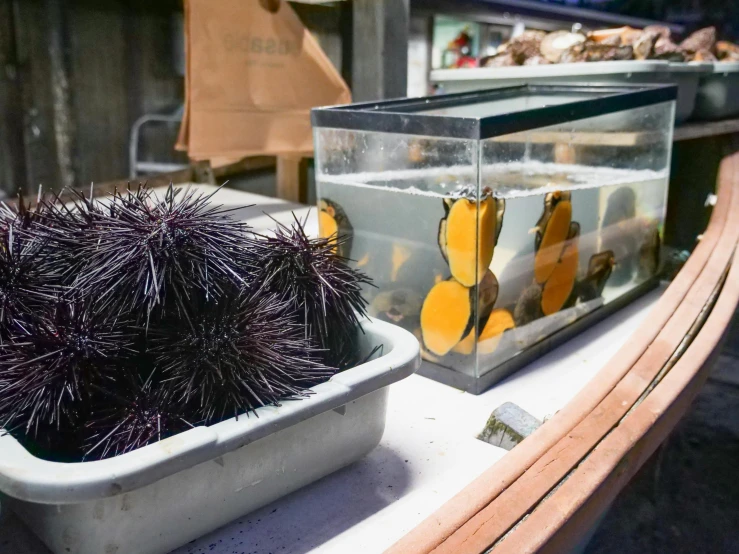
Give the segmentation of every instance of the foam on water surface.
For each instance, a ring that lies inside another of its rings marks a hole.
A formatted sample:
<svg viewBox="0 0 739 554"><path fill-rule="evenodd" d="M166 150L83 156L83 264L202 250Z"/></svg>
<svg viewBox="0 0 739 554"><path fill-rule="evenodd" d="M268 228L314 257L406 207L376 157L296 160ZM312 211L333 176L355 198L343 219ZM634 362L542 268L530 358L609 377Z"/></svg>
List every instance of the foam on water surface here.
<svg viewBox="0 0 739 554"><path fill-rule="evenodd" d="M530 161L481 165L482 186L491 188L495 197L508 198L535 196L558 190L565 191L616 186L667 178L667 171L620 169L616 168L567 164L559 164ZM472 191L477 174L473 167L460 165L441 168L415 169L345 174L337 176L323 174L317 177L322 182L415 195L443 198L474 195Z"/></svg>

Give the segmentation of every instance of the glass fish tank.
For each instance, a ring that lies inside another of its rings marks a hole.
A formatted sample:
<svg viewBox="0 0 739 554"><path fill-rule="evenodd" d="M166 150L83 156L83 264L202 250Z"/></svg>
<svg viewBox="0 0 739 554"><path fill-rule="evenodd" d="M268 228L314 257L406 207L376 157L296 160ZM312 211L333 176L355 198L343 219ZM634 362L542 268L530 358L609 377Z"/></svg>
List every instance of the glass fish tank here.
<svg viewBox="0 0 739 554"><path fill-rule="evenodd" d="M417 336L424 360L422 374L476 394L648 290L658 282L661 244L666 210L676 91L674 86L527 86L316 109L312 111L320 233L336 241L336 251L374 280L365 291L371 316L399 325Z"/></svg>

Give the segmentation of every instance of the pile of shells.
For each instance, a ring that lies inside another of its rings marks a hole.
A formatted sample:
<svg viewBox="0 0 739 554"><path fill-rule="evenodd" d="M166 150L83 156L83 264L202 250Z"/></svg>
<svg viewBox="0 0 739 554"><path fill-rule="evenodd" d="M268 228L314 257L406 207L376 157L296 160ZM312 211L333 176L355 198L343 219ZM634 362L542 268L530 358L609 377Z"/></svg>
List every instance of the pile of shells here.
<svg viewBox="0 0 739 554"><path fill-rule="evenodd" d="M716 28L709 27L696 31L680 42L676 42L669 28L661 25L652 25L639 30L628 26L612 29L597 30L586 34L576 32L558 31L547 33L543 31L529 30L501 45L496 53L481 60L480 67L504 67L509 66L621 60L640 60L651 59L677 62L694 61L739 61L739 46L727 41L716 41Z"/></svg>

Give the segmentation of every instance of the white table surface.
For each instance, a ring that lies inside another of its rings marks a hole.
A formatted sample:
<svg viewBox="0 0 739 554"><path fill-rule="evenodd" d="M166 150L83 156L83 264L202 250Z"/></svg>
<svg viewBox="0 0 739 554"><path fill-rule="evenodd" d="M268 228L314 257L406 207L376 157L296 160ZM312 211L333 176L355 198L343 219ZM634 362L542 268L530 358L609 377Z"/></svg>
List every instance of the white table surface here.
<svg viewBox="0 0 739 554"><path fill-rule="evenodd" d="M385 434L379 446L364 459L228 525L177 550L172 554L323 553L379 553L395 542L507 452L475 438L493 410L505 402L513 402L540 419L548 418L565 405L605 364L625 342L661 295L662 288L652 292L514 374L482 395L475 396L415 375L391 386ZM228 207L257 204L236 212L258 230L265 231L275 226L273 219L289 224L293 213L302 218L308 216L307 231L317 233L315 210L271 198L224 189L213 200ZM0 545L5 533L13 534L17 554L37 554L46 550L23 542L24 533L14 533L7 525L20 525L13 518L10 523L0 524Z"/></svg>

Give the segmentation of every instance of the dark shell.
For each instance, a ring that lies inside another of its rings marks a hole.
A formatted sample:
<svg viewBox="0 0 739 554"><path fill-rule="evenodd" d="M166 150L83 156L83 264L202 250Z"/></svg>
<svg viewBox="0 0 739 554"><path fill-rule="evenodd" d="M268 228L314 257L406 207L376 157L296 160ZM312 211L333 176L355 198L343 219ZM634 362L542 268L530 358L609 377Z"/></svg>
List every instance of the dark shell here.
<svg viewBox="0 0 739 554"><path fill-rule="evenodd" d="M516 327L521 327L544 316L541 308L542 290L540 285L534 283L524 290L516 304L513 315Z"/></svg>

